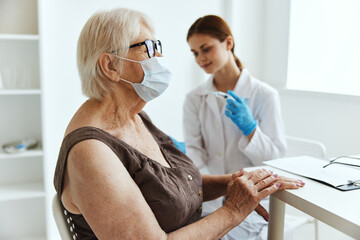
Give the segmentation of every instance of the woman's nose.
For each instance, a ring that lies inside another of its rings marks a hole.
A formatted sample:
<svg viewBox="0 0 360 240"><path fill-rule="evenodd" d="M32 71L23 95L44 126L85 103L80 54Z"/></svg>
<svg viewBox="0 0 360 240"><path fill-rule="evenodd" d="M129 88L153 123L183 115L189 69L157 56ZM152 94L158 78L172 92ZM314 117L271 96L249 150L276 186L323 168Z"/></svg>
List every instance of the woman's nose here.
<svg viewBox="0 0 360 240"><path fill-rule="evenodd" d="M199 59L198 57L199 61L206 61L207 59L205 55L203 54L199 54Z"/></svg>

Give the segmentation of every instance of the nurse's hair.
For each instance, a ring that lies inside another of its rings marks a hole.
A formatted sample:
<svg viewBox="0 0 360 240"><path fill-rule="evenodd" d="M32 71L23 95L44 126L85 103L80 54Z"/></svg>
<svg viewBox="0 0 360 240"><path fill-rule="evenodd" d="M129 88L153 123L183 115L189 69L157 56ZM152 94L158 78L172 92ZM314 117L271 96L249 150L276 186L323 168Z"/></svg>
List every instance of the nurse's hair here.
<svg viewBox="0 0 360 240"><path fill-rule="evenodd" d="M188 31L187 38L187 42L191 36L195 34L203 34L208 35L219 40L221 42L223 42L226 38L226 37L230 36L234 39L231 31L229 26L228 25L225 21L225 20L218 16L214 15L207 15L205 16L200 18L195 21L192 25ZM234 52L235 45L235 41L231 50L233 54L236 64L242 72L243 66L241 62L236 56Z"/></svg>
<svg viewBox="0 0 360 240"><path fill-rule="evenodd" d="M154 30L151 23L146 15L138 11L122 8L118 8L116 9L99 11L92 15L85 24L80 34L77 45L77 62L78 70L81 80L82 90L83 94L90 98L101 99L108 92L112 91L111 83L103 73L98 60L101 54L105 52L111 53L115 51L117 56L126 56L130 43L136 39L139 36L141 24L144 24L149 30L152 35L154 35ZM116 57L115 64L120 64L120 70L122 61Z"/></svg>

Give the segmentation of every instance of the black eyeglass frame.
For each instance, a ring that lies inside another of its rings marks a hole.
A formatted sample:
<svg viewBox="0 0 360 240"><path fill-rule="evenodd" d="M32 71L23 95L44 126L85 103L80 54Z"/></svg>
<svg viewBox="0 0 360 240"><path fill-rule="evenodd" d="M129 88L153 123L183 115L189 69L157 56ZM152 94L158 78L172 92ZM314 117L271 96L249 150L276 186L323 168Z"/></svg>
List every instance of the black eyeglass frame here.
<svg viewBox="0 0 360 240"><path fill-rule="evenodd" d="M338 164L350 166L356 167L360 167L360 165L350 164L351 163L335 162L335 161L342 158L349 158L353 159L360 160L360 158L356 157L346 156L341 156L337 157L329 162L329 163L323 166L323 168L327 167L333 164Z"/></svg>
<svg viewBox="0 0 360 240"><path fill-rule="evenodd" d="M148 56L149 58L154 57L155 57L157 50L161 55L162 53L162 45L160 40L155 40L155 41L150 39L146 39L145 41L138 43L133 44L128 47L131 48L132 48L140 46L145 45L147 50Z"/></svg>

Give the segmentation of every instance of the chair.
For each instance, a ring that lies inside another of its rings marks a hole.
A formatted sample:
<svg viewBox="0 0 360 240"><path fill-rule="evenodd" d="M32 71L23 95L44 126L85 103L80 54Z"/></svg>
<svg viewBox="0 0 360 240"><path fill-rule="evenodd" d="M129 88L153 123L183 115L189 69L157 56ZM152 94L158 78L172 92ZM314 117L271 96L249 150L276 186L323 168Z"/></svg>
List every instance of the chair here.
<svg viewBox="0 0 360 240"><path fill-rule="evenodd" d="M319 158L324 159L326 155L326 149L324 145L321 142L307 139L290 136L287 136L286 139L288 147L287 154L286 152L286 157L292 157L297 156L306 155Z"/></svg>
<svg viewBox="0 0 360 240"><path fill-rule="evenodd" d="M326 157L326 150L325 146L321 142L313 140L296 137L291 136L287 136L286 139L288 148L285 157L292 157L304 155L310 156L323 159ZM318 221L310 216L306 217L300 217L287 214L287 218L294 222L295 229L296 228L306 223L314 223L315 233L315 239L317 240L319 235L318 232ZM290 210L298 212L297 216L302 213L293 208L290 208ZM286 207L289 208L289 206Z"/></svg>
<svg viewBox="0 0 360 240"><path fill-rule="evenodd" d="M52 210L55 221L60 235L62 240L73 240L73 239L70 234L69 229L69 227L66 222L64 215L64 210L62 206L59 201L58 196L59 195L55 194L52 201Z"/></svg>

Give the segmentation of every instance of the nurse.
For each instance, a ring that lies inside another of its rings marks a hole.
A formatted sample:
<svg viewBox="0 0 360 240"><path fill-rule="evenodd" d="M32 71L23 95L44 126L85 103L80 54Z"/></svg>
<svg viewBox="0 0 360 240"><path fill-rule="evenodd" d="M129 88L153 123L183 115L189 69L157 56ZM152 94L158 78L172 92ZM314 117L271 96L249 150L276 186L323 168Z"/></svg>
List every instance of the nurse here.
<svg viewBox="0 0 360 240"><path fill-rule="evenodd" d="M227 174L243 168L262 165L262 161L282 157L286 150L286 142L283 122L281 116L279 93L267 84L253 77L236 56L234 52L235 42L229 26L222 18L212 15L207 15L196 20L188 31L187 41L198 65L207 73L211 74L208 80L186 95L184 106L183 123L187 154L193 161L203 174ZM226 235L223 239L266 239L267 233L267 222L254 211L244 222ZM224 198L220 198L203 204L203 215L208 215L223 205ZM268 200L262 200L262 205L267 208Z"/></svg>

